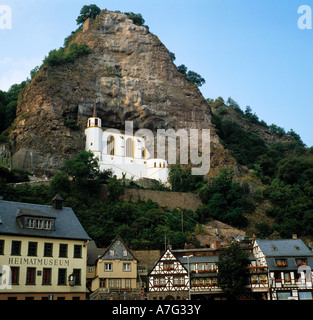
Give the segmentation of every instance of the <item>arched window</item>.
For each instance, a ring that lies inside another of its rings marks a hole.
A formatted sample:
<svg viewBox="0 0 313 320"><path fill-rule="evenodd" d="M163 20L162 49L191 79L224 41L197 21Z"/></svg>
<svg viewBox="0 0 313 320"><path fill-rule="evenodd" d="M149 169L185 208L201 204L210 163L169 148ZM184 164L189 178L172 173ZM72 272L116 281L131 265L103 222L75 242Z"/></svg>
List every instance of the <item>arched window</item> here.
<svg viewBox="0 0 313 320"><path fill-rule="evenodd" d="M110 135L107 139L107 154L111 155L115 155L115 140L114 136Z"/></svg>
<svg viewBox="0 0 313 320"><path fill-rule="evenodd" d="M144 148L142 148L141 152L142 150L141 154L142 152L141 156L143 160L144 159L146 158L146 149Z"/></svg>
<svg viewBox="0 0 313 320"><path fill-rule="evenodd" d="M126 157L134 157L134 143L132 139L130 138L129 137L126 141Z"/></svg>

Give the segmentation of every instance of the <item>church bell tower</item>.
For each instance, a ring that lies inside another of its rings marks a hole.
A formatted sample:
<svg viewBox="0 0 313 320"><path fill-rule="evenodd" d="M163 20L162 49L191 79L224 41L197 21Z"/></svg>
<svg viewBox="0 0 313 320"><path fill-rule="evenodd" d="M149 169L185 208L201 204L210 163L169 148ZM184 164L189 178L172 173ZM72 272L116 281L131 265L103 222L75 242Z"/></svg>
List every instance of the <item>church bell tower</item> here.
<svg viewBox="0 0 313 320"><path fill-rule="evenodd" d="M86 141L86 151L90 151L94 153L95 157L98 157L99 161L101 161L102 149L102 135L101 120L97 115L96 104L94 104L93 112L92 117L88 118L87 124L87 128L85 129Z"/></svg>

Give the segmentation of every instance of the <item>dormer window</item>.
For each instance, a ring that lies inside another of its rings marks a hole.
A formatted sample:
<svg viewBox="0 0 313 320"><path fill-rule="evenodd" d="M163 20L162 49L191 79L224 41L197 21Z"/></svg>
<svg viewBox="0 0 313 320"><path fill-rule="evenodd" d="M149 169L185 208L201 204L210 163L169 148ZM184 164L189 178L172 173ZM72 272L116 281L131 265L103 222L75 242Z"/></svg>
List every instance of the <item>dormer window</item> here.
<svg viewBox="0 0 313 320"><path fill-rule="evenodd" d="M22 209L18 209L17 221L20 227L23 228L41 230L49 231L53 231L55 228L55 217L48 216L48 215L42 212L36 210Z"/></svg>
<svg viewBox="0 0 313 320"><path fill-rule="evenodd" d="M37 229L52 230L52 226L54 225L53 221L49 219L44 219L30 218L26 218L26 222L25 227L31 229Z"/></svg>

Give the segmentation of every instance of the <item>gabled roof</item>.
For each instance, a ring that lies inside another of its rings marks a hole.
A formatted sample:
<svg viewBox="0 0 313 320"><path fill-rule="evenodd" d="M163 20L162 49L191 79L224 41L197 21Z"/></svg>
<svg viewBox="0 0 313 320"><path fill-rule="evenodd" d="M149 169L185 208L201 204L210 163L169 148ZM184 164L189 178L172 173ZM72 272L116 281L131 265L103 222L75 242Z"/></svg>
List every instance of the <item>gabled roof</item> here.
<svg viewBox="0 0 313 320"><path fill-rule="evenodd" d="M255 241L265 256L270 257L294 257L309 256L313 257L313 254L301 239L272 240L268 240L256 239Z"/></svg>
<svg viewBox="0 0 313 320"><path fill-rule="evenodd" d="M72 209L64 206L62 210L56 210L51 206L17 202L0 200L0 218L2 223L0 223L0 234L5 234L22 236L37 237L52 238L69 239L90 240L90 238L82 226ZM37 217L55 219L54 230L48 230L26 228L21 226L17 221L17 219L23 216Z"/></svg>
<svg viewBox="0 0 313 320"><path fill-rule="evenodd" d="M186 272L188 272L186 268L182 262L181 264L181 262L170 249L167 249L160 258L153 268L148 274L149 277L150 275L150 274L155 272L155 270L160 263L160 262L173 261L177 261L182 267Z"/></svg>
<svg viewBox="0 0 313 320"><path fill-rule="evenodd" d="M99 258L99 259L106 260L138 260L135 256L125 243L120 236L117 236L112 242L108 248L105 251ZM114 250L114 256L110 255L110 250ZM124 256L123 253L126 249L128 253L127 256Z"/></svg>

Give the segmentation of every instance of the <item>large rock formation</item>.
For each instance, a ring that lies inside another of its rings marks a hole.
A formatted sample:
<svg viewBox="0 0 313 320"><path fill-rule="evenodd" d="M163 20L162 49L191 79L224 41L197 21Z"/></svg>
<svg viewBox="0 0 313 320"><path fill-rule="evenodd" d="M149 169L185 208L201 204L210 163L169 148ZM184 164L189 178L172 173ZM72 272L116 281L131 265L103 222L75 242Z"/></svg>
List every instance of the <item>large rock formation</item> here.
<svg viewBox="0 0 313 320"><path fill-rule="evenodd" d="M145 27L135 25L126 15L103 10L95 21L88 21L83 30L74 37L73 42L87 44L92 50L91 54L80 57L74 62L59 66L43 66L28 86L24 89L19 98L16 120L11 129L11 144L14 166L28 169L37 173L53 174L62 164L63 160L74 156L84 149L85 141L83 131L96 103L98 116L102 118L103 125L108 128L124 129L126 119L134 122L134 130L145 128L155 131L160 128L187 129L193 128L202 129L211 129L211 151L214 155L214 166L232 164L232 159L219 143L218 138L211 123L211 113L204 98L196 86L184 78L173 63L169 52L156 36L149 32ZM65 125L69 120L76 122L80 130L74 130Z"/></svg>

